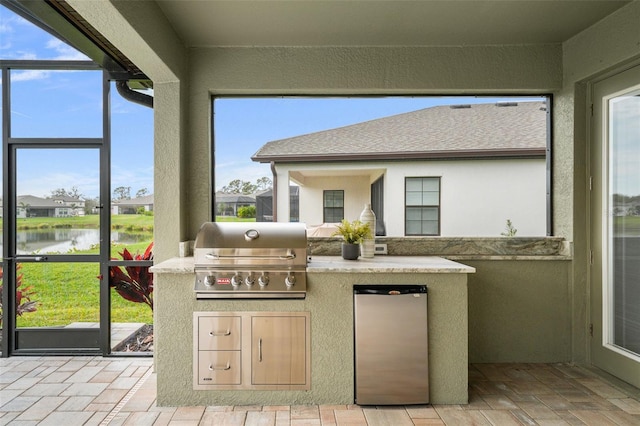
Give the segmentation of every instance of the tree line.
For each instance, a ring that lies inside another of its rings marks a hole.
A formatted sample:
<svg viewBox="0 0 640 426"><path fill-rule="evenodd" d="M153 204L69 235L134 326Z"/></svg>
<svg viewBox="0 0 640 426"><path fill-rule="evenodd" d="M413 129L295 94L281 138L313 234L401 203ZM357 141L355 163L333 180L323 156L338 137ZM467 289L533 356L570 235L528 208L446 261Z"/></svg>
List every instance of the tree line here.
<svg viewBox="0 0 640 426"><path fill-rule="evenodd" d="M260 191L270 189L272 186L272 180L267 177L262 177L257 179L255 183L238 179L233 180L226 185L221 188L220 192L228 194L253 194Z"/></svg>

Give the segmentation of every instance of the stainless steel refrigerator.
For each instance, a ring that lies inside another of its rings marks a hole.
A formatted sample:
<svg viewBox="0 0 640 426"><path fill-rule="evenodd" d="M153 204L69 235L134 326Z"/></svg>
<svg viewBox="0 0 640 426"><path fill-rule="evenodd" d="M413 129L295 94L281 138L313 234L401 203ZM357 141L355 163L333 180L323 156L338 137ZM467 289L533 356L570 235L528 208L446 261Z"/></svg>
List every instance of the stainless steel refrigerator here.
<svg viewBox="0 0 640 426"><path fill-rule="evenodd" d="M419 285L354 285L354 332L355 354L355 403L361 405L396 405L425 404L429 402L428 345L427 316L427 287Z"/></svg>

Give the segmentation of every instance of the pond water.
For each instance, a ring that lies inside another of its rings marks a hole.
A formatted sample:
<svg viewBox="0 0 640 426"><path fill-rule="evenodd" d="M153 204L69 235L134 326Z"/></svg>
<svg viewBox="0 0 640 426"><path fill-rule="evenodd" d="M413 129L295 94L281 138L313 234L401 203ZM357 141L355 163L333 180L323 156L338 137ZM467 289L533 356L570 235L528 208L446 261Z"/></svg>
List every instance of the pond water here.
<svg viewBox="0 0 640 426"><path fill-rule="evenodd" d="M40 254L53 253L65 254L75 250L86 250L91 248L100 242L99 229L77 229L64 228L60 229L34 230L22 230L17 232L17 254L29 254L36 253ZM133 233L118 231L113 231L110 238L112 242L123 244L128 244L147 241L151 242L153 238L153 234L149 232L145 233ZM2 232L0 232L0 256L3 252L2 243Z"/></svg>

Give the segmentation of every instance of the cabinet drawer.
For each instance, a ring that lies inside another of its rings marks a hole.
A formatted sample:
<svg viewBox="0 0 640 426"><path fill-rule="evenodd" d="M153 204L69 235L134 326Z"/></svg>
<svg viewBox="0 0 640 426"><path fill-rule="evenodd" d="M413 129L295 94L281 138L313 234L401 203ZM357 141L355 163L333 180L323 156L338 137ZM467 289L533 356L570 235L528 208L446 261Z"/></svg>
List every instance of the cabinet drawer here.
<svg viewBox="0 0 640 426"><path fill-rule="evenodd" d="M198 318L198 350L240 350L241 346L241 317L237 316L203 316Z"/></svg>
<svg viewBox="0 0 640 426"><path fill-rule="evenodd" d="M241 351L198 351L198 385L239 385L241 382Z"/></svg>

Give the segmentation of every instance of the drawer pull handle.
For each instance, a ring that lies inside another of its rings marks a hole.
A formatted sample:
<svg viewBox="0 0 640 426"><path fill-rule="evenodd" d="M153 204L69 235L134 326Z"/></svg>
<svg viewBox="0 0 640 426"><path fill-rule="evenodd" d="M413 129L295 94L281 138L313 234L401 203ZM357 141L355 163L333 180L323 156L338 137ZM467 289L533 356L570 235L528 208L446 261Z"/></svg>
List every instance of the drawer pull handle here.
<svg viewBox="0 0 640 426"><path fill-rule="evenodd" d="M259 338L258 344L259 356L259 362L262 362L262 338Z"/></svg>
<svg viewBox="0 0 640 426"><path fill-rule="evenodd" d="M231 334L231 330L229 329L225 330L227 331L221 332L217 332L211 331L209 332L209 336L215 337L218 336L227 336Z"/></svg>
<svg viewBox="0 0 640 426"><path fill-rule="evenodd" d="M218 366L218 367L211 365L209 365L209 369L210 371L221 370L230 370L231 368L230 362L228 361L226 365L227 366Z"/></svg>

